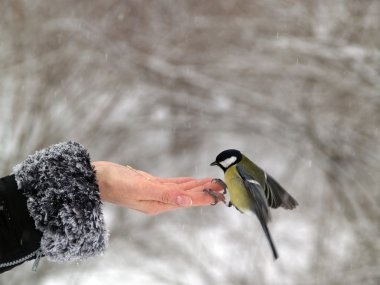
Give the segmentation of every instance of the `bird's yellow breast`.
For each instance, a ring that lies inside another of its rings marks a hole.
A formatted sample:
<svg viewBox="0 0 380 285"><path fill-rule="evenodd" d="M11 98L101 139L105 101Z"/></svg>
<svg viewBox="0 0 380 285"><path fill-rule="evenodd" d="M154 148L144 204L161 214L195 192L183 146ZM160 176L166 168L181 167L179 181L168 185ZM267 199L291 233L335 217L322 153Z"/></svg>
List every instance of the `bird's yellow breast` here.
<svg viewBox="0 0 380 285"><path fill-rule="evenodd" d="M252 199L251 195L244 185L243 181L237 171L236 166L231 166L233 167L228 168L225 174L225 179L230 197L231 203L235 206L241 211L250 210L252 203Z"/></svg>

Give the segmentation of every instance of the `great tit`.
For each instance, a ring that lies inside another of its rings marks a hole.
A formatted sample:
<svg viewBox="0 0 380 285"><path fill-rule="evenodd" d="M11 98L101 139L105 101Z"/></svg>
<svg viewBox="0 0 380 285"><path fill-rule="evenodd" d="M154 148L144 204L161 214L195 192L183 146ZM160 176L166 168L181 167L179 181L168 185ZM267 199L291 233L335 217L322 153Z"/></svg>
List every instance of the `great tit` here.
<svg viewBox="0 0 380 285"><path fill-rule="evenodd" d="M274 258L278 259L278 254L267 225L270 219L269 207L275 208L282 207L286 209L293 209L299 204L278 182L238 150L232 149L228 149L218 154L215 161L210 164L211 166L218 165L224 172L226 183L219 179L214 179L218 182L224 185L228 190L230 198L229 206L233 206L242 213L249 211L253 212L258 218L266 236L273 252ZM214 196L217 202L220 196L215 193L210 190L204 190Z"/></svg>

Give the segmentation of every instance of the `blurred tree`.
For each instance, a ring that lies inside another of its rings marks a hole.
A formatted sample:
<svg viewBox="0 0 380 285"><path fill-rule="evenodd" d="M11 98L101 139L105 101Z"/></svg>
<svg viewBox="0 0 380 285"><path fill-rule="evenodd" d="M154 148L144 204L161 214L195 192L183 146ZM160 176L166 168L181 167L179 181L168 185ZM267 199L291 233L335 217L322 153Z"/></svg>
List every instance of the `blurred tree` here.
<svg viewBox="0 0 380 285"><path fill-rule="evenodd" d="M241 149L276 176L301 203L294 212L275 211L271 227L281 258L274 264L255 220L223 207L186 210L149 218L108 204L105 209L111 235L110 247L106 255L77 265L42 262L36 275L30 271L31 265L27 264L0 276L0 284L102 284L106 282L164 284L379 284L380 228L379 191L380 129L380 37L376 36L380 28L380 2L375 0L359 1L228 1L32 1L0 1L2 15L0 19L0 167L4 175L29 153L58 141L76 139L88 147L94 159L104 159L130 164L158 175L220 175L207 166L220 150L230 147Z"/></svg>

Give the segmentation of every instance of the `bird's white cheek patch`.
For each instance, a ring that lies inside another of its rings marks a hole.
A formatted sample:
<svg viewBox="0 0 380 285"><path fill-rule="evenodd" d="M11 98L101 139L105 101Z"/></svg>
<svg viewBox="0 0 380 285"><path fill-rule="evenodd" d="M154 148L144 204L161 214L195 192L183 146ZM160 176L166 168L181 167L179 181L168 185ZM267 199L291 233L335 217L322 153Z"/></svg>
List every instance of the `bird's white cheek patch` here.
<svg viewBox="0 0 380 285"><path fill-rule="evenodd" d="M234 163L237 159L237 157L233 156L231 157L226 159L220 162L220 163L223 167L227 168Z"/></svg>

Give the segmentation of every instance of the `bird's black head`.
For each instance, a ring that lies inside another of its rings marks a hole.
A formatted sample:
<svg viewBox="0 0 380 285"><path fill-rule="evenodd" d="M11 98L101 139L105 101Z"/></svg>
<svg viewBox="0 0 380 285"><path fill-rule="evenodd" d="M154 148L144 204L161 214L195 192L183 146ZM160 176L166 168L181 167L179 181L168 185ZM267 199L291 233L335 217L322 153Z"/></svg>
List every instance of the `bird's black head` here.
<svg viewBox="0 0 380 285"><path fill-rule="evenodd" d="M242 155L240 151L233 149L228 149L218 154L215 161L210 164L211 166L216 165L220 167L224 171L225 171L231 166L240 162L243 156Z"/></svg>

